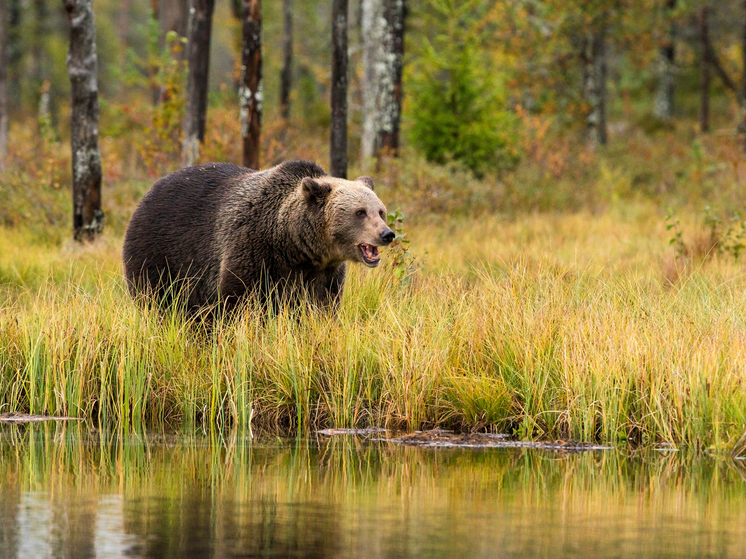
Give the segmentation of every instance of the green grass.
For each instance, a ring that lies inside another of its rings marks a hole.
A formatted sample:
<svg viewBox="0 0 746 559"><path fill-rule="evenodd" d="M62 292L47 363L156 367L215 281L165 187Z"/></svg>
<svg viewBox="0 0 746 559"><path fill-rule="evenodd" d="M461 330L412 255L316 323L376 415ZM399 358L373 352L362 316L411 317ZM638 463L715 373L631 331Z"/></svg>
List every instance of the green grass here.
<svg viewBox="0 0 746 559"><path fill-rule="evenodd" d="M684 271L673 286L665 278L666 267L672 267L664 221L650 204L626 204L604 214L534 215L508 221L495 217L426 220L410 229L411 247L422 267L405 283L398 282L386 262L377 271L353 267L340 310L334 316L309 309L269 317L249 308L237 320L219 323L209 334L175 314L152 312L133 303L125 291L119 264L120 241L115 239L84 247L40 246L12 229L1 232L3 245L16 247L0 256L3 285L0 301L0 410L77 416L108 426L199 422L218 426L247 424L277 432L373 424L407 430L428 426L507 431L529 439L562 437L618 443L664 441L695 448L726 448L737 440L746 425L746 284L740 264L725 256L708 258Z"/></svg>

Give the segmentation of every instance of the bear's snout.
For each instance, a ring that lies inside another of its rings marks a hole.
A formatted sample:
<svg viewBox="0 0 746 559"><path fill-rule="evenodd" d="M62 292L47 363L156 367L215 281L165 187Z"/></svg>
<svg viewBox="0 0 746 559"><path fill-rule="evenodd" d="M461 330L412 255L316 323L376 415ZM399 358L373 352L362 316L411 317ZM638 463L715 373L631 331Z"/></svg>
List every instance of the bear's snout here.
<svg viewBox="0 0 746 559"><path fill-rule="evenodd" d="M382 242L386 245L390 244L394 239L395 238L395 234L391 229L387 228L380 235Z"/></svg>

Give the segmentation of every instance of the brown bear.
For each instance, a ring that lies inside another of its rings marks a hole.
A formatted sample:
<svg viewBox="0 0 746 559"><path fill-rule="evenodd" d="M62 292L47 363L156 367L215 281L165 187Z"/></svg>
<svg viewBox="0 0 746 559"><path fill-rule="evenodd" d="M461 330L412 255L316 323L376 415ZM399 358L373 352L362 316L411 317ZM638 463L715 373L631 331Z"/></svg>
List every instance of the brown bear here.
<svg viewBox="0 0 746 559"><path fill-rule="evenodd" d="M267 170L258 172L226 163L213 163L184 168L157 181L135 210L126 232L123 250L125 275L131 295L145 294L171 305L177 294L192 313L220 302L230 309L248 295L255 295L264 302L270 292L283 297L292 293L307 293L314 305L325 307L338 301L343 291L347 261L360 262L374 268L380 261L378 247L388 245L396 236L386 223L386 208L373 191L373 182L368 176L352 181L332 177L316 164L301 160L286 162Z"/></svg>

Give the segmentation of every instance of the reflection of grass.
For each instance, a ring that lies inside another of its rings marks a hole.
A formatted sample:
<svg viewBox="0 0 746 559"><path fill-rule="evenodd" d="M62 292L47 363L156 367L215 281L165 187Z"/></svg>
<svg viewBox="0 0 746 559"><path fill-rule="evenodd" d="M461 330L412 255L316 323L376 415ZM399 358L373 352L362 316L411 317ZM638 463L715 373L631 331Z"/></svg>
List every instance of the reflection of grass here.
<svg viewBox="0 0 746 559"><path fill-rule="evenodd" d="M352 549L400 549L402 534L412 543L427 544L435 528L449 545L472 553L476 546L515 542L525 546L537 541L549 551L564 540L600 552L596 545L620 545L619 556L660 548L659 536L681 538L667 552L682 551L681 556L740 556L740 541L734 540L746 519L746 500L741 479L725 458L649 452L637 456L611 451L567 456L530 451L498 451L424 450L383 442L363 444L351 438L333 438L316 445L304 440L282 444L269 440L250 441L246 433L212 431L197 436L126 431L93 433L86 426L47 424L0 428L0 506L7 535L23 498L49 500L51 519L34 518L34 522L49 522L50 539L73 548L90 544L92 520L104 505L101 497L121 499L124 532L141 537L143 555L181 556L200 538L211 544L231 546L246 555L257 554L263 546L302 545L318 531L324 540ZM700 530L711 537L690 537Z"/></svg>
<svg viewBox="0 0 746 559"><path fill-rule="evenodd" d="M120 276L118 242L78 250L43 248L10 231L16 251L0 254L3 276L22 278L5 284L0 292L0 411L24 411L82 416L109 426L201 421L216 425L249 423L274 430L376 424L408 429L431 425L516 431L521 437L568 437L588 441L666 441L698 448L731 444L741 436L746 418L746 356L744 279L732 260L714 258L674 287L664 282L660 266L667 247L664 223L643 203L595 217L590 215L528 217L505 223L496 218L421 223L411 230L413 252L423 255L424 265L407 284L398 283L384 266L374 271L352 268L341 310L333 317L313 312L264 318L250 311L235 323L221 323L209 334L200 333L175 315L162 315L139 308L130 301Z"/></svg>

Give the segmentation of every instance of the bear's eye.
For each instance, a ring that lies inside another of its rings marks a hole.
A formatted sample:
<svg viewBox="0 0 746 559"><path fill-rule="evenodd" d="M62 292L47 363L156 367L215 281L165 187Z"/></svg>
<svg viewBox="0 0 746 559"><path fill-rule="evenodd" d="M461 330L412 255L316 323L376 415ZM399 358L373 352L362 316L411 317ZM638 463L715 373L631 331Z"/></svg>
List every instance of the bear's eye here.
<svg viewBox="0 0 746 559"><path fill-rule="evenodd" d="M365 210L361 209L357 211L356 214L359 217L364 217L366 214Z"/></svg>
<svg viewBox="0 0 746 559"><path fill-rule="evenodd" d="M386 221L386 216L384 211L380 211L379 214L382 220Z"/></svg>

